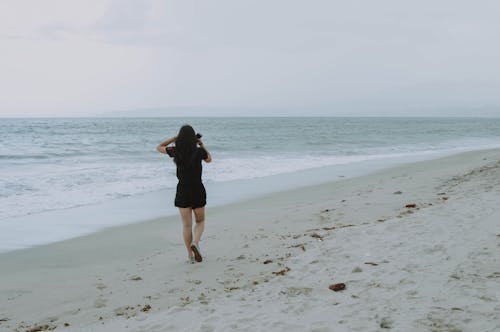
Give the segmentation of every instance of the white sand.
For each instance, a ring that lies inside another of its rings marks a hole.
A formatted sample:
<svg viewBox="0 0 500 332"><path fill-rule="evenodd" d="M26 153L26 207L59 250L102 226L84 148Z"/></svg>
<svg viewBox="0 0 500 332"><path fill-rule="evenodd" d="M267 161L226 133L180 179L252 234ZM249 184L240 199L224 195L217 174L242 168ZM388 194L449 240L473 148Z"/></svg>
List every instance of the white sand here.
<svg viewBox="0 0 500 332"><path fill-rule="evenodd" d="M206 257L202 264L186 265L179 218L168 218L115 228L80 238L0 255L0 331L27 330L36 328L76 331L372 331L390 329L397 331L499 331L500 326L500 149L466 153L442 159L406 165L367 176L272 195L246 202L208 210L206 233L201 248ZM329 284L346 283L346 289L339 292L328 290ZM417 204L417 208L404 208L409 203ZM288 269L284 276L272 273Z"/></svg>

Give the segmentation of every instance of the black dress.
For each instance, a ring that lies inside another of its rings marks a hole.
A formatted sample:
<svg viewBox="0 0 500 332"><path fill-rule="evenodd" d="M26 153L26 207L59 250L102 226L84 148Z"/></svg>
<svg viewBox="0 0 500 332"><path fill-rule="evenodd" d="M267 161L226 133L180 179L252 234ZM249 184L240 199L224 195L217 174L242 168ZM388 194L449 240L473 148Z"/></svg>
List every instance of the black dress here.
<svg viewBox="0 0 500 332"><path fill-rule="evenodd" d="M178 180L176 195L174 205L181 208L195 208L204 207L206 204L206 191L201 179L202 171L202 161L208 158L207 152L201 148L197 148L193 164L188 167L184 168L177 167L176 173ZM175 155L175 147L167 147L166 151L169 156L173 158Z"/></svg>

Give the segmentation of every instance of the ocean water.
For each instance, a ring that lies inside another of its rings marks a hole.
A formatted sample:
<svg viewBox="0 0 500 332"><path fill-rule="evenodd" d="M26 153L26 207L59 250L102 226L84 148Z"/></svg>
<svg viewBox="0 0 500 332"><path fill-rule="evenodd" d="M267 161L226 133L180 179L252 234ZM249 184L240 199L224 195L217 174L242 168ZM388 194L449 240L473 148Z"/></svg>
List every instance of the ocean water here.
<svg viewBox="0 0 500 332"><path fill-rule="evenodd" d="M148 210L147 201L171 206L176 185L175 166L171 159L155 151L156 144L176 134L180 126L187 122L203 134L204 142L213 156L214 162L205 166L203 176L205 184L218 194L217 204L222 204L227 201L224 197L233 197L234 183L245 182L245 188L253 194L308 184L308 178L320 183L323 173L326 168L346 171L358 168L368 172L367 162L372 161L379 166L412 159L417 155L421 159L462 151L486 148L500 147L500 119L462 118L187 118L39 118L35 119L0 119L0 224L3 228L4 237L0 237L0 248L14 226L24 232L38 222L39 232L51 228L42 224L49 218L59 215L58 225L72 222L71 213L82 214L81 208L103 206L120 210L119 203L136 201L136 210ZM100 223L81 220L78 226L88 232L97 229ZM306 172L307 176L295 182L285 175ZM157 210L158 216L174 209ZM75 236L85 232L77 230L69 233ZM145 214L135 213L136 218L144 218ZM30 244L41 242L34 237ZM282 184L269 188L269 183ZM290 186L283 186L283 182L291 182ZM8 248L19 247L11 243ZM110 221L101 225L116 224ZM61 235L56 240L68 237ZM19 246L30 245L22 242Z"/></svg>

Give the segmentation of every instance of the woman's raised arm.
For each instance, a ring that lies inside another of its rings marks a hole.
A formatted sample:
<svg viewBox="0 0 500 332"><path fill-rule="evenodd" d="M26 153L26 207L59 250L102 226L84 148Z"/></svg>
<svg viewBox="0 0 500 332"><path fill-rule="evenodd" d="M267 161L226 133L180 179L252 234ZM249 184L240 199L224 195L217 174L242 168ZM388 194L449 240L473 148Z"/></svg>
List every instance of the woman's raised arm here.
<svg viewBox="0 0 500 332"><path fill-rule="evenodd" d="M159 144L156 148L157 151L163 154L166 154L166 147L170 144L176 141L177 137L178 136L175 136L171 138L166 140Z"/></svg>

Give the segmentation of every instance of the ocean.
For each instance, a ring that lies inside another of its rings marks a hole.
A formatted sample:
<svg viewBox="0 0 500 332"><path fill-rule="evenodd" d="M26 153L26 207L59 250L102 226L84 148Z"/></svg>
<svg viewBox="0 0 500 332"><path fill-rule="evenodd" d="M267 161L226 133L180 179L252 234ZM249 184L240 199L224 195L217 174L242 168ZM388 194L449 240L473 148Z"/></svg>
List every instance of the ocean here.
<svg viewBox="0 0 500 332"><path fill-rule="evenodd" d="M0 252L56 241L89 233L105 227L176 213L173 202L177 182L173 160L155 151L156 144L176 134L181 125L188 123L203 135L203 140L213 157L213 163L204 165L203 177L208 193L208 205L215 206L276 191L334 180L340 177L360 175L378 169L409 161L428 159L463 151L488 148L500 147L500 119L471 118L211 118L56 118L0 119L0 228Z"/></svg>

